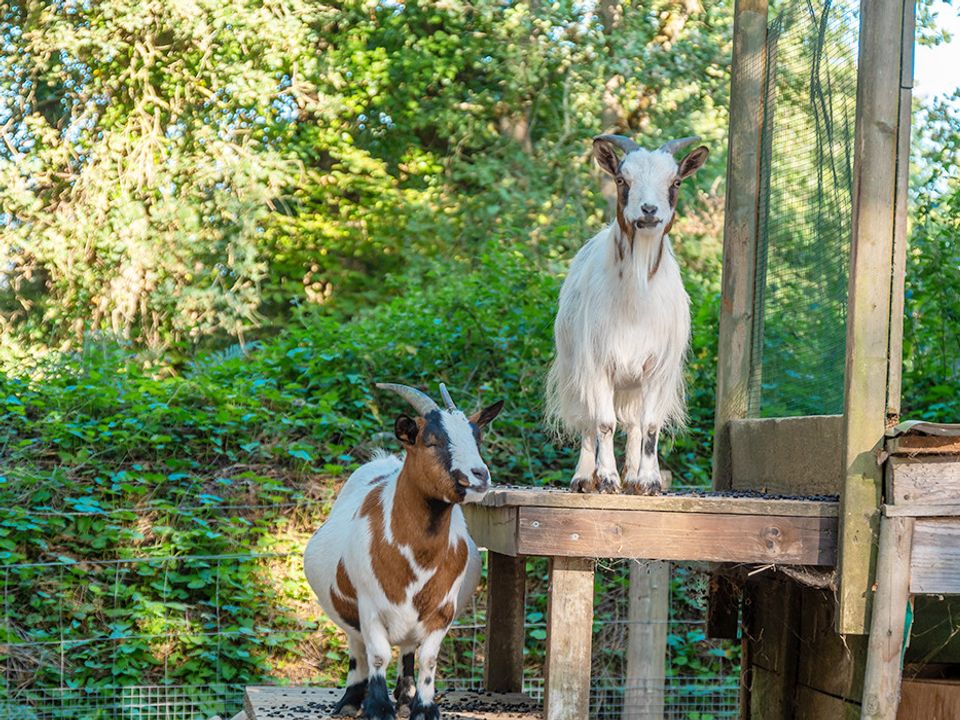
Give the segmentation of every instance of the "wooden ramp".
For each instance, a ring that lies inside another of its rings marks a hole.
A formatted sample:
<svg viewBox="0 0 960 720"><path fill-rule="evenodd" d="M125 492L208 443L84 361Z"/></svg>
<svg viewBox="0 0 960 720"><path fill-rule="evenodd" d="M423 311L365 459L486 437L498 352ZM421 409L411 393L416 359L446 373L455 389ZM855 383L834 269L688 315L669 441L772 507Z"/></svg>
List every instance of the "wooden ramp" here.
<svg viewBox="0 0 960 720"><path fill-rule="evenodd" d="M246 720L325 720L332 717L329 713L342 695L342 689L306 687L264 687L247 687L244 700ZM539 705L526 696L518 693L500 694L477 692L438 693L438 703L444 720L540 720L542 716Z"/></svg>

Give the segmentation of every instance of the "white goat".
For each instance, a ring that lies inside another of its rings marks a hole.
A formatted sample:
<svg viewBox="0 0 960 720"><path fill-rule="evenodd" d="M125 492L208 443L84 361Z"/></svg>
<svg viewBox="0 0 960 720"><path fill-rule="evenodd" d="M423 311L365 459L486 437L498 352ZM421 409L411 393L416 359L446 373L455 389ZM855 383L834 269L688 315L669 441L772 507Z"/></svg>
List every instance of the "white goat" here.
<svg viewBox="0 0 960 720"><path fill-rule="evenodd" d="M406 450L405 458L384 454L359 467L345 483L324 525L311 537L304 555L304 572L325 611L348 635L350 658L346 689L333 714L354 714L362 708L366 720L385 720L397 717L388 693L385 676L393 646L400 646L403 668L395 696L400 704L409 704L411 720L439 720L440 714L434 701L435 671L440 645L450 625L472 596L480 577L480 556L467 530L459 503L481 499L488 488L490 474L479 452L480 431L500 413L502 400L469 417L456 408L442 383L443 409L421 391L403 385L377 384L381 388L394 391L415 407L418 417L398 416L394 432ZM419 683L413 684L413 652L419 648Z"/></svg>
<svg viewBox="0 0 960 720"><path fill-rule="evenodd" d="M575 257L561 291L555 326L556 357L549 374L547 388L547 416L555 425L581 437L581 451L570 489L580 492L621 492L621 484L614 453L614 433L618 420L625 427L627 439L623 489L628 493L657 494L662 488L656 447L662 427L682 425L685 414L683 365L690 334L689 299L667 234L672 226L680 183L704 165L709 149L700 145L677 163L673 154L700 139L695 137L671 141L654 151L646 151L625 136L601 135L593 140L594 156L600 167L615 178L617 190L616 220L586 243ZM614 146L625 152L621 161L617 157Z"/></svg>

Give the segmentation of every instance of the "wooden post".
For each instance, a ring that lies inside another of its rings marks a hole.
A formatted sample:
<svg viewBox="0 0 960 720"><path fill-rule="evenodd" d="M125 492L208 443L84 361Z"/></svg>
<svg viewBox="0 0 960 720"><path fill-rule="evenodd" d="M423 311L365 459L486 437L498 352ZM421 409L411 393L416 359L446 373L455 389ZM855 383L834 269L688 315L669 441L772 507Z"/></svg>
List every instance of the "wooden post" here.
<svg viewBox="0 0 960 720"><path fill-rule="evenodd" d="M722 299L720 308L716 407L713 458L713 489L728 489L733 485L729 429L730 419L747 417L753 345L755 284L760 184L760 170L768 5L767 0L735 0L725 210L722 282ZM714 613L710 608L729 608L738 604L738 600L727 593L713 591L717 588L729 590L731 585L712 582L708 608L707 631L711 637L734 638L737 631L735 615L728 612Z"/></svg>
<svg viewBox="0 0 960 720"><path fill-rule="evenodd" d="M545 671L544 720L569 720L588 717L591 681L591 662L594 586L594 560L580 557L551 557L550 562L547 627L547 654Z"/></svg>
<svg viewBox="0 0 960 720"><path fill-rule="evenodd" d="M908 517L889 517L881 521L876 584L876 593L874 598L871 630L868 642L861 720L896 720L899 704L906 615L909 601L911 546L915 519Z"/></svg>
<svg viewBox="0 0 960 720"><path fill-rule="evenodd" d="M903 7L903 21L899 119L897 154L897 173L896 186L890 342L888 381L887 414L888 426L899 422L901 393L904 290L907 238L907 223L913 75L914 65L914 44L916 3L912 0L905 0Z"/></svg>
<svg viewBox="0 0 960 720"><path fill-rule="evenodd" d="M664 695L667 634L669 617L670 575L671 564L667 561L632 561L630 571L628 618L627 664L624 703L622 715L623 720L662 720L664 716Z"/></svg>
<svg viewBox="0 0 960 720"><path fill-rule="evenodd" d="M882 472L876 456L882 444L887 414L887 385L890 375L892 281L896 211L902 64L902 53L889 51L905 47L904 4L915 0L862 0L854 161L852 238L847 326L844 419L845 479L841 496L842 509L839 562L841 578L838 629L843 634L866 632L869 615L869 593L875 556L874 550L881 496Z"/></svg>
<svg viewBox="0 0 960 720"><path fill-rule="evenodd" d="M727 424L730 419L746 417L747 411L751 358L760 182L761 137L764 93L767 0L737 0L735 5L725 212L721 307L719 322L719 346L713 474L714 488L729 488L731 484L731 468Z"/></svg>
<svg viewBox="0 0 960 720"><path fill-rule="evenodd" d="M525 558L508 556L488 551L488 582L486 640L486 660L484 664L484 680L486 690L494 692L513 693L522 691L523 677L524 626L525 614Z"/></svg>
<svg viewBox="0 0 960 720"><path fill-rule="evenodd" d="M622 720L662 720L664 716L664 691L670 599L671 563L666 561L631 562L628 599L628 632L624 705L622 715ZM664 491L669 489L672 479L672 475L664 475Z"/></svg>

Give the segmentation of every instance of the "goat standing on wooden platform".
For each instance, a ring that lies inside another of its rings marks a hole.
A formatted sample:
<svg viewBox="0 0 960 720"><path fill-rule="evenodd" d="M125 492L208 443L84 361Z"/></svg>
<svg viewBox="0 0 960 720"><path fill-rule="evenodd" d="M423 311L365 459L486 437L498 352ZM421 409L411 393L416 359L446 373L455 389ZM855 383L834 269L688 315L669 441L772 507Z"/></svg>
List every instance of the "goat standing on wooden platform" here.
<svg viewBox="0 0 960 720"><path fill-rule="evenodd" d="M570 489L579 492L621 492L621 483L614 452L614 434L618 420L625 427L627 439L623 489L628 493L657 494L662 488L656 447L662 427L682 425L685 414L683 366L690 335L689 300L667 235L673 223L680 182L697 171L707 159L708 149L701 145L677 162L673 155L700 139L695 137L671 141L654 151L644 150L627 137L603 134L593 140L594 156L600 167L615 178L617 191L616 220L586 243L575 257L561 291L555 327L556 358L549 373L547 391L547 416L557 425L581 437L581 451ZM621 161L613 148L625 152Z"/></svg>
<svg viewBox="0 0 960 720"><path fill-rule="evenodd" d="M403 672L395 695L400 704L409 704L411 720L437 720L441 716L434 700L436 663L441 644L452 622L471 599L480 577L481 560L476 546L468 534L460 503L480 500L488 489L490 474L479 452L480 432L502 409L502 400L469 417L456 408L442 383L443 409L421 391L403 385L377 384L396 393L412 404L419 416L400 415L395 422L395 434L406 450L405 458L382 454L356 470L344 485L325 523L308 542L304 557L304 572L325 611L348 635L350 657L346 691L333 714L353 714L362 708L366 720L385 720L397 717L385 683L392 646L400 646ZM419 682L414 684L413 654L418 648Z"/></svg>

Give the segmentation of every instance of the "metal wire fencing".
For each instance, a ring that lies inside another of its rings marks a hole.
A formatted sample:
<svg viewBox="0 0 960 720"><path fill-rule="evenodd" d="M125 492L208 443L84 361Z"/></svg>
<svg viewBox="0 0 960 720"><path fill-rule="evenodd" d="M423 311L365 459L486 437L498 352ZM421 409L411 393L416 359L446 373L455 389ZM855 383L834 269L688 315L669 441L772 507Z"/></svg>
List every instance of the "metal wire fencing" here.
<svg viewBox="0 0 960 720"><path fill-rule="evenodd" d="M117 558L103 557L104 550L63 555L49 562L16 562L0 565L4 616L0 632L0 718L163 718L168 719L230 717L241 709L244 686L254 684L299 683L338 685L346 671L345 639L323 617L303 579L299 551L307 535L291 533L284 549L264 552L176 555L172 545L161 555ZM679 566L673 572L664 693L666 717L698 720L736 716L738 657L734 646L707 641L703 632L703 575ZM605 564L598 572L593 668L592 716L599 718L621 718L625 689L624 645L629 626L626 616L628 561ZM451 631L444 647L441 689L475 689L483 686L485 594L482 586L472 605ZM531 560L528 566L525 691L541 698L546 639L546 562ZM23 522L24 514L8 510L0 525ZM90 521L84 512L68 514L72 522ZM32 540L50 545L56 538L40 534Z"/></svg>
<svg viewBox="0 0 960 720"><path fill-rule="evenodd" d="M852 0L801 0L784 4L768 27L765 63L758 57L756 70L766 80L761 149L759 227L750 401L752 414L769 417L842 412L846 332L846 310L851 231L853 149L859 21L859 3Z"/></svg>

